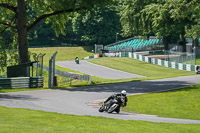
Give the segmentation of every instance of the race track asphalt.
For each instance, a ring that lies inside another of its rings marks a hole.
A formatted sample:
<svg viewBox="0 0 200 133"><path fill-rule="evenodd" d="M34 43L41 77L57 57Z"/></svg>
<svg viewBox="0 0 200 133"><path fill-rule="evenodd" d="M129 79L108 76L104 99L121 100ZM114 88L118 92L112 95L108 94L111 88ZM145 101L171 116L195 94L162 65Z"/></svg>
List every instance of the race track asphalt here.
<svg viewBox="0 0 200 133"><path fill-rule="evenodd" d="M188 76L173 78L146 81L138 82L132 82L124 83L112 84L93 86L82 87L66 89L55 89L31 91L16 92L8 93L0 93L0 106L3 106L11 108L24 108L36 110L40 110L50 112L55 112L65 114L82 115L97 116L101 116L111 118L129 120L140 120L154 122L174 123L195 124L200 124L200 120L178 119L174 118L170 118L158 117L154 115L137 114L133 113L121 112L118 114L98 113L99 102L116 92L120 92L124 88L128 93L128 95L136 95L146 93L165 91L171 90L188 86L198 84L200 84L200 78L199 74L194 76Z"/></svg>
<svg viewBox="0 0 200 133"><path fill-rule="evenodd" d="M77 64L73 61L62 61L56 62L56 65L66 68L81 72L89 75L98 77L106 79L121 79L136 78L140 78L144 77L144 76L133 74L117 70L102 66L91 63L84 60L82 60L81 59L80 64Z"/></svg>

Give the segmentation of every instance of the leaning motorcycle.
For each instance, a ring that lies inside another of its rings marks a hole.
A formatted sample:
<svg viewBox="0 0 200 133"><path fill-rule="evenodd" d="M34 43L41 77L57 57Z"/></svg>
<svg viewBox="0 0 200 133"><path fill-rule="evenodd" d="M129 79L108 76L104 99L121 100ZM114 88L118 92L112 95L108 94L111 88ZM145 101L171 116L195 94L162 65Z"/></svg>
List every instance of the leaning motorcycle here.
<svg viewBox="0 0 200 133"><path fill-rule="evenodd" d="M121 105L123 105L125 100L124 101L124 97L119 97L121 98L117 97L119 98L111 99L108 103L104 103L104 101L102 105L99 109L99 112L104 112L105 111L109 113L115 112L119 113L119 108L120 110Z"/></svg>

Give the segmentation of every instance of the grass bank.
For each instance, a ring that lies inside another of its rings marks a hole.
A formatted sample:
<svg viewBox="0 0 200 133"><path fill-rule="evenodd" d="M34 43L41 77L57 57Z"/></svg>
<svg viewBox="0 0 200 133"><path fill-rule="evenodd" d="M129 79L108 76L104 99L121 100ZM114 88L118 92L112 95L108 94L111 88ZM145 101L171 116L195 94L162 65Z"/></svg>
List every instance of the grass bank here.
<svg viewBox="0 0 200 133"><path fill-rule="evenodd" d="M42 53L46 53L46 55L44 57L44 65L48 66L49 60L52 55L57 51L58 52L56 56L56 61L65 61L74 60L77 55L79 58L80 59L85 58L83 57L94 55L94 53L93 53L89 50L90 48L89 46L85 46L83 47L52 47L36 48L29 48L29 50L33 53L38 53L36 54Z"/></svg>
<svg viewBox="0 0 200 133"><path fill-rule="evenodd" d="M147 94L131 96L128 97L129 101L128 100L128 105L125 109L129 111L136 112L136 113L149 114L156 115L164 117L180 118L191 119L196 119L200 120L200 84L193 86L168 92L158 93Z"/></svg>
<svg viewBox="0 0 200 133"><path fill-rule="evenodd" d="M108 79L104 79L92 76L93 82L95 84L116 83L121 82L139 81L155 79L166 78L174 77L192 75L196 73L192 72L182 71L170 68L166 68L161 66L150 64L133 59L129 58L101 58L99 59L91 59L89 60L90 62L105 66L119 70L120 70L135 74L146 76L145 78L124 79L116 80ZM92 50L91 49L90 47L49 47L47 48L30 48L29 50L34 53L46 53L45 57L44 58L44 65L48 66L48 63L49 59L55 51L59 51L56 57L56 61L61 61L74 60L74 59L77 55L80 59L84 57L93 55L95 53L87 52ZM56 69L58 69L64 71L76 73L80 73L73 70L68 69L57 66L56 65ZM89 49L91 50L86 50Z"/></svg>
<svg viewBox="0 0 200 133"><path fill-rule="evenodd" d="M141 75L146 77L142 78L127 79L113 80L107 80L107 82L117 82L123 81L121 82L132 81L138 81L149 80L158 79L175 77L184 76L194 75L195 73L196 72L191 72L170 68L162 67L164 66L155 65L147 63L137 60L130 58L125 57L123 58L111 58L105 57L107 58L92 59L88 61L99 65L100 65L115 69L123 71L130 73ZM100 79L95 77L93 80L98 83L99 81L104 82L106 82L106 81Z"/></svg>
<svg viewBox="0 0 200 133"><path fill-rule="evenodd" d="M85 46L83 47L53 47L35 48L29 48L29 52L30 51L33 53L39 54L40 53L45 53L46 55L44 57L44 64L45 66L49 66L49 60L52 55L57 51L58 52L56 56L56 61L64 61L75 60L73 59L77 56L81 59L87 56L90 56L94 54L94 53L91 52L93 48L90 46ZM67 72L78 73L78 74L82 74L82 73L72 70L57 66L56 65L56 69ZM48 87L48 71L44 72L44 87ZM69 85L63 85L58 87L64 87L62 88L68 87L66 88L73 87L68 84ZM85 84L82 82L79 84L78 82L78 86L80 85L88 85L88 83L85 83ZM59 78L57 79L62 79L62 78L58 76ZM77 84L76 85L77 87Z"/></svg>
<svg viewBox="0 0 200 133"><path fill-rule="evenodd" d="M100 117L84 116L79 116L69 115L54 113L24 109L13 109L2 107L0 107L0 126L1 132L6 133L14 132L17 133L22 133L26 132L33 133L42 133L46 132L51 133L55 133L59 132L60 133L64 132L73 133L86 133L84 132L91 133L122 133L120 132L131 133L135 132L138 133L156 133L154 132L171 133L199 133L200 131L200 126L197 124L178 124L158 123L146 122L142 121L124 120L120 120Z"/></svg>
<svg viewBox="0 0 200 133"><path fill-rule="evenodd" d="M196 64L199 65L200 65L200 55L198 55L196 60Z"/></svg>

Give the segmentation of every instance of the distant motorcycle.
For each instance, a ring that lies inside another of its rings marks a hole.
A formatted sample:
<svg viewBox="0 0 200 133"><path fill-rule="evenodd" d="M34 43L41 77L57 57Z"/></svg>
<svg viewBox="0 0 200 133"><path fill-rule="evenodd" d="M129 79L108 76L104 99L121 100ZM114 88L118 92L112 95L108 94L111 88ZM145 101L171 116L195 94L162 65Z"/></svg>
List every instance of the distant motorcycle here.
<svg viewBox="0 0 200 133"><path fill-rule="evenodd" d="M197 66L196 69L196 74L200 74L200 66Z"/></svg>
<svg viewBox="0 0 200 133"><path fill-rule="evenodd" d="M99 112L104 112L105 111L109 113L115 112L119 113L120 111L120 107L123 106L124 106L125 98L122 96L119 97L119 96L115 98L110 100L109 102L105 103L103 102L102 106L99 108Z"/></svg>

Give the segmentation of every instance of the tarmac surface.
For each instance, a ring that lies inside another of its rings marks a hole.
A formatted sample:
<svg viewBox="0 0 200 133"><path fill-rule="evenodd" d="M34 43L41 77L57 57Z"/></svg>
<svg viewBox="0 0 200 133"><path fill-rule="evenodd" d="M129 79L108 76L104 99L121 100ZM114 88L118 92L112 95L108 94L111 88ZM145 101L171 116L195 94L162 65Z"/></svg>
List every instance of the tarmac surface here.
<svg viewBox="0 0 200 133"><path fill-rule="evenodd" d="M84 60L82 60L81 59L80 64L76 64L75 61L62 61L56 62L56 65L66 68L81 72L89 75L98 77L106 79L121 79L136 78L140 78L144 77L144 76L133 74L117 70L102 66L91 63Z"/></svg>
<svg viewBox="0 0 200 133"><path fill-rule="evenodd" d="M113 84L102 85L94 86L80 87L76 88L51 90L51 89L47 90L27 91L20 92L4 93L0 93L0 106L3 106L11 108L23 108L36 110L40 110L50 112L55 112L64 114L81 115L95 116L99 116L117 119L130 120L140 120L154 122L173 123L196 124L200 124L200 120L196 120L182 119L171 118L159 117L155 115L137 114L135 113L121 112L118 114L114 114L102 113L98 112L99 103L114 93L119 92L124 88L128 93L128 95L137 95L147 93L158 92L172 90L180 88L197 84L200 84L200 78L199 74L194 76L188 76L173 78L146 81L138 82L133 82Z"/></svg>

